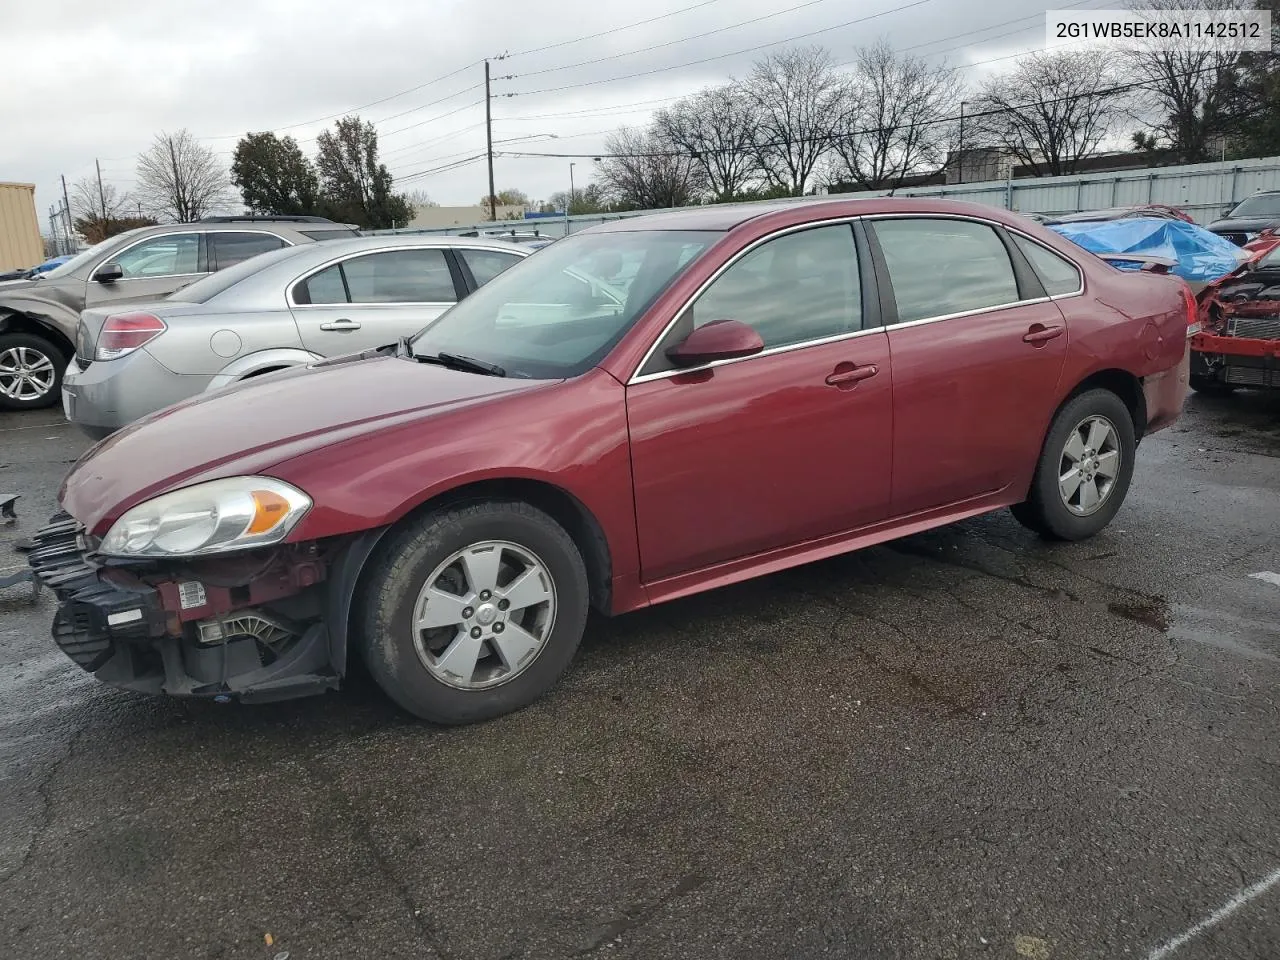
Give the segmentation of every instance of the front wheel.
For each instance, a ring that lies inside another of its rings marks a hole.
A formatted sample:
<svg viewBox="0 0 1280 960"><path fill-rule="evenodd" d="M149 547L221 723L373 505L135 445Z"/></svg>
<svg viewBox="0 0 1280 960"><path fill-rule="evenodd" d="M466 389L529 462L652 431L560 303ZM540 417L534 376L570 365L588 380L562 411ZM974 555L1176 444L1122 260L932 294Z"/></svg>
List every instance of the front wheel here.
<svg viewBox="0 0 1280 960"><path fill-rule="evenodd" d="M1057 414L1047 434L1028 499L1012 508L1016 519L1048 538L1072 541L1089 538L1104 528L1120 509L1132 478L1136 446L1132 417L1122 400L1109 390L1093 389L1073 398Z"/></svg>
<svg viewBox="0 0 1280 960"><path fill-rule="evenodd" d="M0 334L0 409L37 409L51 406L59 402L62 378L67 362L61 351L51 342L40 336L24 332Z"/></svg>
<svg viewBox="0 0 1280 960"><path fill-rule="evenodd" d="M436 723L457 724L486 720L523 707L550 689L570 663L585 629L589 591L584 562L571 537L551 517L523 502L499 501L460 506L424 515L391 534L374 561L357 600L357 632L371 675L392 699L414 715Z"/></svg>

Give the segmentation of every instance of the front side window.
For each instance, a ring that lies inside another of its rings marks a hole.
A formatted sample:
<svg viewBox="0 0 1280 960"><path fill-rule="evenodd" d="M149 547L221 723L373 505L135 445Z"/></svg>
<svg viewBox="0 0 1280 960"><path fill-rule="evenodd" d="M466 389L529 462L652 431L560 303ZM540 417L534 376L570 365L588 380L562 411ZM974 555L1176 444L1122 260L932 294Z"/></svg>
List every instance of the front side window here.
<svg viewBox="0 0 1280 960"><path fill-rule="evenodd" d="M112 260L121 267L124 279L136 279L195 274L199 272L199 255L200 235L195 233L158 236L139 243L124 251Z"/></svg>
<svg viewBox="0 0 1280 960"><path fill-rule="evenodd" d="M1030 263L1045 289L1046 293L1051 296L1073 293L1081 289L1082 281L1078 269L1066 259L1035 242L1018 234L1012 234L1014 242Z"/></svg>
<svg viewBox="0 0 1280 960"><path fill-rule="evenodd" d="M600 362L652 303L719 235L715 232L638 230L579 234L560 240L503 272L425 328L411 343L415 355L457 354L499 365L511 376L548 379L578 376Z"/></svg>
<svg viewBox="0 0 1280 960"><path fill-rule="evenodd" d="M443 249L410 249L375 253L350 259L341 263L351 303L408 303L453 302L458 297Z"/></svg>
<svg viewBox="0 0 1280 960"><path fill-rule="evenodd" d="M897 322L903 323L994 307L1017 302L1019 298L1014 270L1007 251L995 230L987 225L959 219L909 218L874 221L874 227L889 273L897 306Z"/></svg>
<svg viewBox="0 0 1280 960"><path fill-rule="evenodd" d="M280 238L270 234L251 232L214 232L209 234L209 241L215 269L222 270L262 253L278 249L286 245Z"/></svg>

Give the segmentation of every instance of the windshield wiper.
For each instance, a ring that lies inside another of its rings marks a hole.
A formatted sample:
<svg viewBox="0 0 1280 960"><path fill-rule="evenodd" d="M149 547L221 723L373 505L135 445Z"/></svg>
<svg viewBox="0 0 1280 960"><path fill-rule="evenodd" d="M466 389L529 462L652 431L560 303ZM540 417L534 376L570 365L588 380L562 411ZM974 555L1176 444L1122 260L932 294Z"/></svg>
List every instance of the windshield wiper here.
<svg viewBox="0 0 1280 960"><path fill-rule="evenodd" d="M506 372L504 368L496 364L462 355L458 355L445 352L440 352L434 355L424 354L414 354L414 359L423 362L433 363L460 370L505 378Z"/></svg>

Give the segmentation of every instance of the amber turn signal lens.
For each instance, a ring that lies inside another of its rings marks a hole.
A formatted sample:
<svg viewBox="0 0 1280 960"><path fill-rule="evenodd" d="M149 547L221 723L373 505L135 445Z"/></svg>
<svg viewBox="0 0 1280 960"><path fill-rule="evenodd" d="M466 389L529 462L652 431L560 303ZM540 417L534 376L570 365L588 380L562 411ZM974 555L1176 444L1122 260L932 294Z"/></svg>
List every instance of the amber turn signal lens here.
<svg viewBox="0 0 1280 960"><path fill-rule="evenodd" d="M246 534L260 534L269 531L289 514L289 503L284 497L276 493L269 491L258 490L253 492L252 496L255 506L254 517L245 531Z"/></svg>

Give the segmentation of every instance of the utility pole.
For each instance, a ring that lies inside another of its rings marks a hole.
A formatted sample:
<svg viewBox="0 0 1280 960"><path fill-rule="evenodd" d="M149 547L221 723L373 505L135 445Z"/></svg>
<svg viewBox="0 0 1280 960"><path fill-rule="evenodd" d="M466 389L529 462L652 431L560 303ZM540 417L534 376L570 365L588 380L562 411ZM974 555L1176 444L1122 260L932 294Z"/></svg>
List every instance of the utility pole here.
<svg viewBox="0 0 1280 960"><path fill-rule="evenodd" d="M61 175L61 180L62 190L64 201L64 209L66 220L68 241L71 242L71 238L74 234L74 231L68 197L65 175Z"/></svg>
<svg viewBox="0 0 1280 960"><path fill-rule="evenodd" d="M100 161L95 157L95 166L97 174L98 191L99 193L101 218L105 229L105 225L107 218L107 211L105 203L105 195L101 176Z"/></svg>
<svg viewBox="0 0 1280 960"><path fill-rule="evenodd" d="M568 236L570 231L570 223L569 218L571 214L571 209L574 198L575 191L574 184L574 162L570 162L569 167L570 191L566 201L565 222L565 228L566 236Z"/></svg>
<svg viewBox="0 0 1280 960"><path fill-rule="evenodd" d="M485 116L487 151L488 177L490 216L491 221L496 221L496 201L493 164L490 79L490 64L488 58L484 62L485 104Z"/></svg>
<svg viewBox="0 0 1280 960"><path fill-rule="evenodd" d="M964 109L966 105L966 101L961 101L960 105L959 124L959 137L958 160L957 183L963 183L964 177Z"/></svg>

